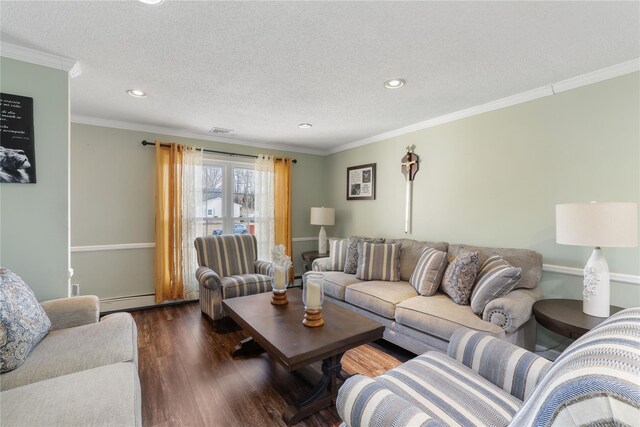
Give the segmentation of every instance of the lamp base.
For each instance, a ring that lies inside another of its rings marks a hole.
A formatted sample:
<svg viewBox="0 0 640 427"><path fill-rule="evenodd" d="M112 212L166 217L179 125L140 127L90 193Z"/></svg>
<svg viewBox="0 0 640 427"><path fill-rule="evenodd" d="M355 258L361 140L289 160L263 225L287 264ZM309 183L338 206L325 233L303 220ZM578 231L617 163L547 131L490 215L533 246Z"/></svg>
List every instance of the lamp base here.
<svg viewBox="0 0 640 427"><path fill-rule="evenodd" d="M610 317L610 277L608 264L602 253L600 247L595 247L584 269L583 294L583 312L588 315L598 317Z"/></svg>
<svg viewBox="0 0 640 427"><path fill-rule="evenodd" d="M321 226L321 228L319 234L319 248L318 250L319 254L327 254L328 250L327 245L327 237L326 232L324 226Z"/></svg>

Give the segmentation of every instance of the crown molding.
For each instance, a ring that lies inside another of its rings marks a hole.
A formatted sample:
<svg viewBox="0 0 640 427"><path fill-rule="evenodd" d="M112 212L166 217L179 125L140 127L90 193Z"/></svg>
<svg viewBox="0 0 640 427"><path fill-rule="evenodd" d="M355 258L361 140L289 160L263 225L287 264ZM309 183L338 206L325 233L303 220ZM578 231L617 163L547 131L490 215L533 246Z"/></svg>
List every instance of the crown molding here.
<svg viewBox="0 0 640 427"><path fill-rule="evenodd" d="M609 67L571 78L552 84L553 91L557 93L596 83L640 70L640 58L637 58L630 61L622 63Z"/></svg>
<svg viewBox="0 0 640 427"><path fill-rule="evenodd" d="M329 154L333 154L350 149L374 143L428 128L451 122L476 115L529 101L554 94L550 85L536 89L480 105L441 116L411 125L390 131L370 137L343 145L330 150Z"/></svg>
<svg viewBox="0 0 640 427"><path fill-rule="evenodd" d="M74 78L81 74L81 68L79 63L74 59L37 50L21 46L6 42L0 42L0 56L47 67L63 70L68 73L70 78Z"/></svg>
<svg viewBox="0 0 640 427"><path fill-rule="evenodd" d="M634 72L640 71L640 57L636 59L564 80L542 87L493 101L477 106L451 113L404 127L335 147L329 150L326 154L332 154L381 141L396 137L461 119L515 105L569 90L592 84Z"/></svg>
<svg viewBox="0 0 640 427"><path fill-rule="evenodd" d="M144 132L195 139L238 145L281 151L285 151L323 156L327 154L325 151L321 150L308 149L284 144L269 144L248 140L216 136L208 134L204 134L176 128L152 125L121 121L111 120L88 116L71 114L71 122L73 123L112 128Z"/></svg>

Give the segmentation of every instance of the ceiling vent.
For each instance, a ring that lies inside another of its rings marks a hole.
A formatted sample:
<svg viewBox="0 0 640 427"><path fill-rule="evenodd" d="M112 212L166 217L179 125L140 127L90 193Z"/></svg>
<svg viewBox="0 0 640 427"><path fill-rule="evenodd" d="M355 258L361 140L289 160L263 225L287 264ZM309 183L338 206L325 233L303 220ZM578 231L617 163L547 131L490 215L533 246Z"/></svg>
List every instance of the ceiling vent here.
<svg viewBox="0 0 640 427"><path fill-rule="evenodd" d="M235 131L231 129L229 129L218 127L214 127L208 132L212 134L223 135L228 135Z"/></svg>

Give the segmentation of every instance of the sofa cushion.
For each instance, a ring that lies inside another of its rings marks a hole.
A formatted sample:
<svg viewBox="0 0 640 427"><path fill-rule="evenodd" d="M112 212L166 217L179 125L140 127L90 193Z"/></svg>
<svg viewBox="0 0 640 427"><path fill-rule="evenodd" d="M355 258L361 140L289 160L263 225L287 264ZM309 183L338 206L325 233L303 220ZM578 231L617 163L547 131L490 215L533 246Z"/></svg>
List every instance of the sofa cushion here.
<svg viewBox="0 0 640 427"><path fill-rule="evenodd" d="M439 352L431 351L415 358L375 378L375 381L381 384L397 395L420 408L431 417L447 425L482 426L507 426L521 406L522 402L457 361Z"/></svg>
<svg viewBox="0 0 640 427"><path fill-rule="evenodd" d="M392 281L394 282L399 280L399 260L401 248L401 244L377 244L365 242L360 242L358 245L358 263L356 277L362 280L373 280Z"/></svg>
<svg viewBox="0 0 640 427"><path fill-rule="evenodd" d="M454 253L449 252L448 258L449 264L445 271L441 287L444 292L451 297L454 302L461 305L469 305L469 300L478 270L478 253L461 249Z"/></svg>
<svg viewBox="0 0 640 427"><path fill-rule="evenodd" d="M329 239L329 245L330 251L328 264L326 269L333 271L344 271L344 267L346 259L347 253L347 239Z"/></svg>
<svg viewBox="0 0 640 427"><path fill-rule="evenodd" d="M349 236L347 243L347 251L344 268L343 272L350 274L356 274L358 261L358 242L379 243L384 243L384 239L380 238L371 238L359 236Z"/></svg>
<svg viewBox="0 0 640 427"><path fill-rule="evenodd" d="M428 297L420 296L406 300L398 304L396 308L395 319L398 323L435 336L448 341L455 330L461 327L492 333L502 333L503 329L498 326L483 320L472 311L470 306L464 306L456 304L446 295L438 294Z"/></svg>
<svg viewBox="0 0 640 427"><path fill-rule="evenodd" d="M405 281L409 281L412 274L421 255L425 248L430 247L440 251L447 252L448 247L448 243L444 242L435 242L419 241L412 239L401 238L403 239L396 239L386 240L385 243L389 243L402 244L402 249L400 257L400 280Z"/></svg>
<svg viewBox="0 0 640 427"><path fill-rule="evenodd" d="M258 274L246 274L242 275L236 275L224 277L222 280L222 291L223 299L235 298L240 296L253 295L260 293L267 292L272 290L271 281L271 277L269 276Z"/></svg>
<svg viewBox="0 0 640 427"><path fill-rule="evenodd" d="M21 278L7 269L0 267L0 310L1 314L0 319L0 373L9 372L21 366L34 348L45 336L51 328L51 323L43 308L39 304L33 292Z"/></svg>
<svg viewBox="0 0 640 427"><path fill-rule="evenodd" d="M442 251L427 247L423 252L417 263L414 271L409 281L412 286L423 296L430 296L434 294L439 287L445 270L447 265L447 253Z"/></svg>
<svg viewBox="0 0 640 427"><path fill-rule="evenodd" d="M129 313L116 313L104 317L100 322L76 327L52 331L33 351L31 355L20 368L2 375L0 383L1 390L6 390L59 376L120 362L133 362L137 365L137 332L135 323Z"/></svg>
<svg viewBox="0 0 640 427"><path fill-rule="evenodd" d="M485 247L467 245L453 244L449 247L449 253L454 253L461 248L471 251L478 251L479 265L481 265L490 257L494 255L499 255L513 266L523 268L523 278L516 284L515 289L525 288L530 289L539 287L542 270L542 255L535 251L527 249L499 248Z"/></svg>
<svg viewBox="0 0 640 427"><path fill-rule="evenodd" d="M115 426L141 426L141 409L140 386L136 366L132 363L118 363L61 376L5 391L0 394L0 424L4 426L90 426L104 425Z"/></svg>
<svg viewBox="0 0 640 427"><path fill-rule="evenodd" d="M470 303L473 311L477 314L482 315L484 309L488 302L494 299L499 298L505 295L513 289L522 277L522 268L518 267L514 267L499 255L494 255L485 261L479 271L476 283L471 294Z"/></svg>
<svg viewBox="0 0 640 427"><path fill-rule="evenodd" d="M417 291L407 282L402 281L396 282L374 281L370 281L351 285L346 288L345 295L345 301L356 306L392 320L395 313L396 305L405 300L414 297L418 295Z"/></svg>
<svg viewBox="0 0 640 427"><path fill-rule="evenodd" d="M345 297L345 289L349 286L358 283L362 283L362 280L357 279L353 274L348 274L341 271L325 271L327 272L322 272L324 280L324 294L339 300L344 301Z"/></svg>

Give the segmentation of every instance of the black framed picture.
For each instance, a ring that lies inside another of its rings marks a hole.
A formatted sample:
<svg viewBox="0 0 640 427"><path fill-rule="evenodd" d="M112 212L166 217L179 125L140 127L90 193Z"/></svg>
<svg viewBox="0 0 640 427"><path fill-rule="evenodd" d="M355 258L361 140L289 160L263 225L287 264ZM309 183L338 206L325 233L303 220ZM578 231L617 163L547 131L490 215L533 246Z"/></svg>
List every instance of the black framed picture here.
<svg viewBox="0 0 640 427"><path fill-rule="evenodd" d="M376 174L376 164L374 163L350 167L347 168L347 200L375 200Z"/></svg>
<svg viewBox="0 0 640 427"><path fill-rule="evenodd" d="M36 183L35 153L34 138L33 98L9 94L0 93L0 183Z"/></svg>

